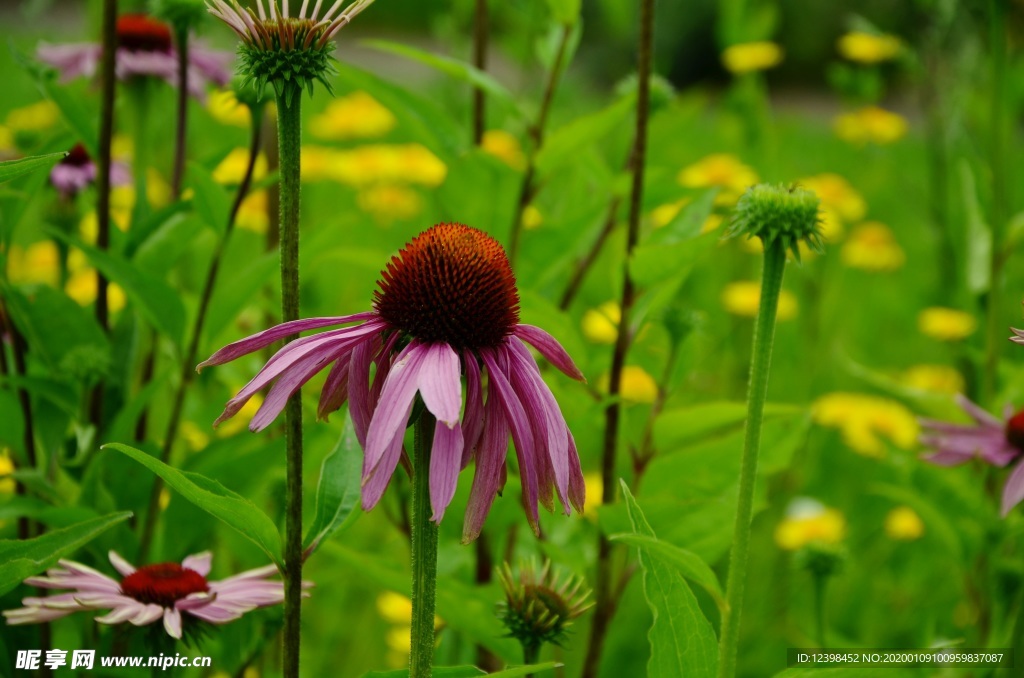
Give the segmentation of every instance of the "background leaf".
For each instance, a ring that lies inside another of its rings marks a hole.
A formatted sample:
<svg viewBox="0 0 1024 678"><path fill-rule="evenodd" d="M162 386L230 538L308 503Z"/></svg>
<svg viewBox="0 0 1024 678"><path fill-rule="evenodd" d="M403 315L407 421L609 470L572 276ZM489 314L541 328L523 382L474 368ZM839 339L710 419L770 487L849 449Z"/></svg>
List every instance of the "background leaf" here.
<svg viewBox="0 0 1024 678"><path fill-rule="evenodd" d="M336 532L345 528L359 516L357 508L361 494L361 451L350 417L346 411L345 423L338 442L322 463L318 488L315 514L302 548L315 552L322 542Z"/></svg>
<svg viewBox="0 0 1024 678"><path fill-rule="evenodd" d="M0 183L8 181L33 171L51 167L60 160L68 156L68 152L56 152L37 156L33 156L0 162Z"/></svg>

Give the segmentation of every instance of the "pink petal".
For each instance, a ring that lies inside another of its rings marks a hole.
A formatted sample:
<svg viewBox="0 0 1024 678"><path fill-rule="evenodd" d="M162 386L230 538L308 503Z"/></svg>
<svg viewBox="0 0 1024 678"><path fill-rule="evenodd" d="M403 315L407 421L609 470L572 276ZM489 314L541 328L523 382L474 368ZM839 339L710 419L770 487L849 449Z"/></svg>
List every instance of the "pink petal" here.
<svg viewBox="0 0 1024 678"><path fill-rule="evenodd" d="M332 367L322 389L318 406L318 419L327 420L329 414L340 409L347 399L348 391L348 378L351 359L351 354L340 356Z"/></svg>
<svg viewBox="0 0 1024 678"><path fill-rule="evenodd" d="M43 43L37 49L36 55L39 60L59 70L61 74L60 81L65 82L78 77L91 77L96 71L102 52L102 46L96 43L86 43L55 45Z"/></svg>
<svg viewBox="0 0 1024 678"><path fill-rule="evenodd" d="M182 636L182 620L180 611L174 608L167 608L164 613L163 617L164 621L164 628L171 637L180 640Z"/></svg>
<svg viewBox="0 0 1024 678"><path fill-rule="evenodd" d="M580 461L574 439L571 432L567 429L569 444L569 499L578 514L582 514L584 511L586 491L585 484Z"/></svg>
<svg viewBox="0 0 1024 678"><path fill-rule="evenodd" d="M971 401L960 393L954 398L958 405L979 424L989 426L1002 427L1003 423L997 418Z"/></svg>
<svg viewBox="0 0 1024 678"><path fill-rule="evenodd" d="M431 520L439 524L455 493L459 471L461 470L461 462L464 442L461 427L456 420L455 427L449 428L438 421L435 429L431 453L429 472L429 484L433 514Z"/></svg>
<svg viewBox="0 0 1024 678"><path fill-rule="evenodd" d="M392 442L397 438L401 438L418 389L423 358L428 351L427 347L413 339L398 357L383 386L380 402L373 413L366 439L364 463L364 486L368 479L367 470L371 474L385 453L393 448Z"/></svg>
<svg viewBox="0 0 1024 678"><path fill-rule="evenodd" d="M352 349L348 373L348 391L349 411L352 418L355 432L361 447L366 448L366 436L372 416L372 408L369 395L369 388L370 368L372 360L372 348L367 341L356 346ZM367 471L364 455L364 476Z"/></svg>
<svg viewBox="0 0 1024 678"><path fill-rule="evenodd" d="M419 392L427 409L435 416L439 423L450 429L458 424L461 408L461 382L459 357L449 345L443 342L437 342L423 346L424 353L418 379Z"/></svg>
<svg viewBox="0 0 1024 678"><path fill-rule="evenodd" d="M482 395L482 387L479 364L475 355L472 351L467 349L463 354L463 363L465 367L467 392L465 410L463 417L464 446L461 464L462 469L467 466L480 439L484 426L484 409Z"/></svg>
<svg viewBox="0 0 1024 678"><path fill-rule="evenodd" d="M482 436L476 456L476 467L464 522L462 542L468 543L478 537L495 498L502 484L502 473L504 469L508 443L509 430L498 398L492 393L487 400Z"/></svg>
<svg viewBox="0 0 1024 678"><path fill-rule="evenodd" d="M399 430L383 454L378 464L362 482L362 490L361 503L364 510L369 511L379 502L393 475L401 455L403 447L403 430ZM403 420L407 421L412 412L413 402L410 400L403 416Z"/></svg>
<svg viewBox="0 0 1024 678"><path fill-rule="evenodd" d="M1001 505L1001 515L1005 518L1014 507L1024 499L1024 463L1019 463L1010 474L1006 481L1003 490Z"/></svg>
<svg viewBox="0 0 1024 678"><path fill-rule="evenodd" d="M192 570L205 577L209 574L212 564L212 552L208 551L204 551L199 553L187 556L182 562L182 567Z"/></svg>
<svg viewBox="0 0 1024 678"><path fill-rule="evenodd" d="M159 605L153 604L143 605L141 610L134 616L126 621L136 626L144 626L153 623L164 614L164 609Z"/></svg>
<svg viewBox="0 0 1024 678"><path fill-rule="evenodd" d="M568 376L574 379L585 382L586 380L571 358L558 341L544 330L532 325L521 324L516 326L514 335L528 342L542 354L546 360Z"/></svg>
<svg viewBox="0 0 1024 678"><path fill-rule="evenodd" d="M112 550L108 552L108 558L112 565L123 578L132 574L136 571L136 568L129 563L115 551Z"/></svg>
<svg viewBox="0 0 1024 678"><path fill-rule="evenodd" d="M109 614L94 618L99 623L112 625L125 622L139 614L143 610L144 605L135 601L121 605L113 609Z"/></svg>

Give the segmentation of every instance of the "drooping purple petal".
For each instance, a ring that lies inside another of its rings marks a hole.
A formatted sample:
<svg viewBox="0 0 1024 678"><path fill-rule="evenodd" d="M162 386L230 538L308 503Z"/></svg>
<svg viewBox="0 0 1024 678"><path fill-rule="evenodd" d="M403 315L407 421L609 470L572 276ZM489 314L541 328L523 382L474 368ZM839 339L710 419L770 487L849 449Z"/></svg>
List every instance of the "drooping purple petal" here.
<svg viewBox="0 0 1024 678"><path fill-rule="evenodd" d="M336 359L343 354L347 355L351 345L345 345L329 354L319 351L313 352L297 361L277 380L251 421L249 427L251 431L258 432L269 426L284 408L288 400L295 393L327 364Z"/></svg>
<svg viewBox="0 0 1024 678"><path fill-rule="evenodd" d="M172 52L131 50L119 47L115 64L115 75L120 80L125 80L135 76L148 76L160 78L174 85L177 78L177 59Z"/></svg>
<svg viewBox="0 0 1024 678"><path fill-rule="evenodd" d="M483 430L476 457L476 467L464 522L462 542L467 544L478 537L488 514L497 495L504 483L503 475L508 445L509 430L499 398L493 394L493 389L486 402Z"/></svg>
<svg viewBox="0 0 1024 678"><path fill-rule="evenodd" d="M461 427L457 421L452 429L438 422L435 426L429 469L429 487L433 513L431 520L439 524L454 495L460 470L464 441Z"/></svg>
<svg viewBox="0 0 1024 678"><path fill-rule="evenodd" d="M212 552L208 551L205 551L187 556L182 562L182 567L190 569L205 577L209 574L212 566Z"/></svg>
<svg viewBox="0 0 1024 678"><path fill-rule="evenodd" d="M1015 336L1010 337L1010 340L1016 343L1020 344L1024 344L1024 330L1017 329L1012 327L1011 330Z"/></svg>
<svg viewBox="0 0 1024 678"><path fill-rule="evenodd" d="M1024 499L1024 462L1017 464L1007 479L1003 489L1001 504L1001 515L1005 518L1014 507Z"/></svg>
<svg viewBox="0 0 1024 678"><path fill-rule="evenodd" d="M384 451L378 463L371 470L369 476L364 475L362 483L361 503L364 510L370 511L379 501L390 482L402 454L404 435L404 426L402 426ZM410 399L402 417L403 421L407 421L411 413L414 401Z"/></svg>
<svg viewBox="0 0 1024 678"><path fill-rule="evenodd" d="M960 407L980 425L987 426L1002 427L1003 423L997 418L971 401L962 394L957 394L955 400L959 407Z"/></svg>
<svg viewBox="0 0 1024 678"><path fill-rule="evenodd" d="M418 378L418 389L426 407L442 425L450 429L458 424L461 410L461 382L459 358L455 351L445 342L435 342L424 346L422 362Z"/></svg>
<svg viewBox="0 0 1024 678"><path fill-rule="evenodd" d="M348 395L348 379L351 361L351 354L345 354L338 358L332 367L323 386L319 400L317 418L326 421L330 413L337 411L346 402Z"/></svg>
<svg viewBox="0 0 1024 678"><path fill-rule="evenodd" d="M211 81L222 88L230 82L232 75L231 65L234 59L234 55L228 51L210 49L201 43L193 41L189 46L188 54L191 65L197 69L202 78L206 81Z"/></svg>
<svg viewBox="0 0 1024 678"><path fill-rule="evenodd" d="M973 455L967 455L957 452L951 452L940 451L922 455L920 459L942 466L950 467L960 465L969 462L973 457Z"/></svg>
<svg viewBox="0 0 1024 678"><path fill-rule="evenodd" d="M582 514L584 510L586 493L585 482L579 457L575 442L571 432L567 429L569 444L569 499L578 514Z"/></svg>
<svg viewBox="0 0 1024 678"><path fill-rule="evenodd" d="M531 325L521 324L516 326L514 333L519 338L528 342L542 354L551 364L571 378L585 382L585 378L572 359L558 341L543 329Z"/></svg>
<svg viewBox="0 0 1024 678"><path fill-rule="evenodd" d="M384 384L379 402L373 413L366 438L364 462L364 484L386 451L390 450L395 439L402 436L419 384L423 358L428 348L414 339L399 355Z"/></svg>
<svg viewBox="0 0 1024 678"><path fill-rule="evenodd" d="M67 197L79 193L96 179L96 165L90 161L82 165L59 163L52 168L50 174L50 182L63 196Z"/></svg>
<svg viewBox="0 0 1024 678"><path fill-rule="evenodd" d="M283 323L228 345L219 350L206 360L197 366L197 372L206 366L220 365L261 349L287 336L305 331L329 326L361 321L370 321L378 316L373 312L364 312L347 316L331 317L323 317L303 319Z"/></svg>
<svg viewBox="0 0 1024 678"><path fill-rule="evenodd" d="M123 578L133 574L137 569L116 552L112 550L108 552L108 558L112 565Z"/></svg>
<svg viewBox="0 0 1024 678"><path fill-rule="evenodd" d="M463 362L465 366L466 380L466 402L462 425L464 437L464 448L460 467L465 468L473 456L483 431L484 425L484 410L482 394L482 387L479 363L474 353L468 349L463 352Z"/></svg>
<svg viewBox="0 0 1024 678"><path fill-rule="evenodd" d="M57 69L60 73L60 81L65 82L80 77L91 77L96 71L102 52L102 47L97 43L85 43L56 45L43 43L37 47L36 55L39 60Z"/></svg>
<svg viewBox="0 0 1024 678"><path fill-rule="evenodd" d="M523 503L531 529L539 536L539 517L537 508L538 494L538 473L534 440L528 416L513 389L503 368L508 362L506 347L490 348L479 351L488 370L489 384L489 398L496 397L501 405L510 428L515 446L520 472L523 491Z"/></svg>
<svg viewBox="0 0 1024 678"><path fill-rule="evenodd" d="M364 342L354 347L351 353L348 371L348 391L349 411L353 421L353 427L361 447L365 450L366 446L366 435L369 427L372 414L372 404L369 398L369 378L372 359L372 347L369 342ZM370 470L365 466L365 455L363 472L364 476Z"/></svg>
<svg viewBox="0 0 1024 678"><path fill-rule="evenodd" d="M181 613L177 609L171 608L167 608L164 612L164 628L171 637L177 639L181 639L182 635L182 624Z"/></svg>

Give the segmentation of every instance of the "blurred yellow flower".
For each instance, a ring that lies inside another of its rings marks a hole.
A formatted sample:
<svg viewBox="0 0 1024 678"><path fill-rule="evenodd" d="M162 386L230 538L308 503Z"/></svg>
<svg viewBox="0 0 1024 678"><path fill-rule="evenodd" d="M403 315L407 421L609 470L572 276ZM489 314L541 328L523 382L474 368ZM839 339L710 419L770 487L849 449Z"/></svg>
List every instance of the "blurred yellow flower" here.
<svg viewBox="0 0 1024 678"><path fill-rule="evenodd" d="M247 195L240 205L236 220L236 227L262 234L266 232L269 226L268 197L266 190L260 190Z"/></svg>
<svg viewBox="0 0 1024 678"><path fill-rule="evenodd" d="M247 402L242 407L239 411L239 416L231 418L221 423L216 430L218 437L229 437L241 432L247 428L247 422L256 414L263 402L263 395L257 393ZM240 388L234 388L231 392L237 392Z"/></svg>
<svg viewBox="0 0 1024 678"><path fill-rule="evenodd" d="M819 198L822 208L828 208L846 222L860 221L865 216L867 207L864 199L843 176L833 173L824 173L800 179L797 183L803 187L814 192Z"/></svg>
<svg viewBox="0 0 1024 678"><path fill-rule="evenodd" d="M213 172L213 179L219 183L230 185L239 185L244 178L250 156L249 149L240 147L232 150L217 166ZM259 181L267 175L268 163L265 154L261 152L257 156L253 171L252 181Z"/></svg>
<svg viewBox="0 0 1024 678"><path fill-rule="evenodd" d="M954 394L963 393L965 389L965 383L961 373L954 368L944 365L922 364L913 366L902 372L902 382L907 386L914 389L939 393Z"/></svg>
<svg viewBox="0 0 1024 678"><path fill-rule="evenodd" d="M122 231L127 231L130 225L131 216L135 200L135 194L133 186L116 186L111 188L110 197L111 220L114 225ZM84 241L90 244L95 244L98 231L98 216L96 210L91 210L84 215L79 225L79 229Z"/></svg>
<svg viewBox="0 0 1024 678"><path fill-rule="evenodd" d="M651 404L656 400L658 393L658 387L654 378L641 367L629 365L623 367L620 384L620 395L624 402L638 404ZM599 388L603 391L608 391L610 382L609 375L604 374L599 381Z"/></svg>
<svg viewBox="0 0 1024 678"><path fill-rule="evenodd" d="M757 173L734 156L729 154L720 153L707 156L699 161L684 168L678 175L678 182L685 187L694 188L703 188L718 187L722 189L714 200L716 204L730 204L736 201L747 188L757 183L759 179Z"/></svg>
<svg viewBox="0 0 1024 678"><path fill-rule="evenodd" d="M114 134L112 139L111 150L112 158L126 162L130 162L134 155L134 142L130 135L122 134Z"/></svg>
<svg viewBox="0 0 1024 678"><path fill-rule="evenodd" d="M583 516L589 519L597 521L597 508L602 505L603 491L603 482L601 472L589 472L584 474L585 492L585 498Z"/></svg>
<svg viewBox="0 0 1024 678"><path fill-rule="evenodd" d="M367 145L348 150L336 150L323 147L305 146L302 153L302 175L305 180L333 180L357 188L379 183L407 183L435 187L443 182L447 173L446 165L425 147L418 143L399 145Z"/></svg>
<svg viewBox="0 0 1024 678"><path fill-rule="evenodd" d="M327 140L336 140L361 139L378 137L386 134L394 128L397 122L395 116L368 93L360 91L332 100L323 112L312 119L310 123L311 133L316 137Z"/></svg>
<svg viewBox="0 0 1024 678"><path fill-rule="evenodd" d="M497 129L485 131L481 144L481 149L503 161L512 168L518 171L524 170L526 166L526 158L517 137L503 130Z"/></svg>
<svg viewBox="0 0 1024 678"><path fill-rule="evenodd" d="M411 622L412 608L412 603L409 598L401 594L390 591L384 591L378 597L376 603L377 609L382 618L389 623L399 625L403 624L407 625Z"/></svg>
<svg viewBox="0 0 1024 678"><path fill-rule="evenodd" d="M891 230L882 223L873 221L864 223L853 231L841 251L841 262L848 267L874 272L885 272L897 270L905 264L905 255Z"/></svg>
<svg viewBox="0 0 1024 678"><path fill-rule="evenodd" d="M867 106L856 111L841 114L834 120L834 129L838 137L850 143L862 145L870 142L881 145L892 143L900 139L907 133L908 127L907 121L900 115L875 106Z"/></svg>
<svg viewBox="0 0 1024 678"><path fill-rule="evenodd" d="M523 228L527 230L534 230L540 227L544 221L542 213L532 204L526 207L523 213L522 220Z"/></svg>
<svg viewBox="0 0 1024 678"><path fill-rule="evenodd" d="M876 34L854 31L844 35L838 40L837 47L840 54L845 58L851 61L867 64L874 64L890 60L898 56L901 50L901 42L897 37L886 34Z"/></svg>
<svg viewBox="0 0 1024 678"><path fill-rule="evenodd" d="M707 218L702 225L701 233L705 234L718 229L724 221L724 217L718 214L712 213Z"/></svg>
<svg viewBox="0 0 1024 678"><path fill-rule="evenodd" d="M210 435L192 421L185 421L181 424L180 431L181 437L192 451L199 451L204 449L210 443Z"/></svg>
<svg viewBox="0 0 1024 678"><path fill-rule="evenodd" d="M251 123L251 114L247 106L240 104L232 90L227 89L210 93L207 102L207 110L216 121L222 124L248 128Z"/></svg>
<svg viewBox="0 0 1024 678"><path fill-rule="evenodd" d="M976 320L970 314L956 309L941 307L930 307L920 312L918 316L918 328L925 335L936 340L952 342L962 340L973 334L977 326Z"/></svg>
<svg viewBox="0 0 1024 678"><path fill-rule="evenodd" d="M899 402L881 397L857 393L835 392L819 397L812 405L811 411L814 421L820 425L839 429L844 443L854 451L865 456L880 458L885 456L886 447L882 437L886 438L901 449L912 449L916 443L919 430L917 420L911 411Z"/></svg>
<svg viewBox="0 0 1024 678"><path fill-rule="evenodd" d="M412 601L404 595L388 591L380 594L377 599L377 608L382 618L391 625L385 636L385 641L389 649L388 660L392 665L401 665L405 663L409 652L410 642L410 631L412 611ZM434 619L435 629L441 626L443 622L436 614Z"/></svg>
<svg viewBox="0 0 1024 678"><path fill-rule="evenodd" d="M6 118L6 126L13 132L39 132L53 127L60 120L60 113L58 108L52 101L44 100L33 104L12 110L8 114Z"/></svg>
<svg viewBox="0 0 1024 678"><path fill-rule="evenodd" d="M14 150L15 150L14 136L11 129L3 125L0 125L0 156Z"/></svg>
<svg viewBox="0 0 1024 678"><path fill-rule="evenodd" d="M759 308L761 287L759 282L749 281L738 281L726 285L721 296L721 300L725 309L732 314L745 317L756 317ZM777 321L784 321L796 317L798 310L797 298L787 290L783 289L780 293L777 311Z"/></svg>
<svg viewBox="0 0 1024 678"><path fill-rule="evenodd" d="M161 511L165 511L168 507L170 503L171 499L171 494L168 489L165 487L161 489L159 497L159 507Z"/></svg>
<svg viewBox="0 0 1024 678"><path fill-rule="evenodd" d="M85 306L92 304L96 300L97 292L97 278L95 270L91 268L85 268L71 273L65 287L65 292L80 305ZM123 289L115 283L110 283L107 290L108 306L111 313L116 313L124 308L127 300Z"/></svg>
<svg viewBox="0 0 1024 678"><path fill-rule="evenodd" d="M819 211L820 220L819 227L822 236L827 244L833 244L838 242L842 237L844 233L843 222L832 208L823 206Z"/></svg>
<svg viewBox="0 0 1024 678"><path fill-rule="evenodd" d="M13 494L16 489L16 481L10 476L15 472L15 467L9 451L6 447L0 450L0 494Z"/></svg>
<svg viewBox="0 0 1024 678"><path fill-rule="evenodd" d="M151 167L147 169L146 190L147 199L150 205L157 208L166 206L170 203L172 195L171 186L156 169Z"/></svg>
<svg viewBox="0 0 1024 678"><path fill-rule="evenodd" d="M783 59L783 51L779 45L768 41L759 41L733 45L725 49L721 56L722 62L726 69L737 75L769 69L778 65Z"/></svg>
<svg viewBox="0 0 1024 678"><path fill-rule="evenodd" d="M590 342L605 344L612 344L616 341L621 314L620 307L616 301L607 301L597 308L586 311L583 316L581 323L583 334Z"/></svg>
<svg viewBox="0 0 1024 678"><path fill-rule="evenodd" d="M920 538L924 532L924 523L917 513L911 508L907 506L901 506L893 509L887 514L884 523L885 532L891 539L901 541L912 541Z"/></svg>
<svg viewBox="0 0 1024 678"><path fill-rule="evenodd" d="M8 255L7 266L9 280L14 283L31 284L46 284L55 287L59 285L60 277L60 258L59 251L55 243L49 240L33 243L24 249L17 245L12 245Z"/></svg>
<svg viewBox="0 0 1024 678"><path fill-rule="evenodd" d="M846 532L846 522L843 514L835 509L829 508L812 499L798 499L791 504L784 519L777 525L774 535L776 543L783 550L795 551L813 543L832 545L842 542Z"/></svg>
<svg viewBox="0 0 1024 678"><path fill-rule="evenodd" d="M661 228L667 225L673 221L687 204L691 203L691 198L685 197L676 201L658 206L651 213L651 218L654 228Z"/></svg>
<svg viewBox="0 0 1024 678"><path fill-rule="evenodd" d="M370 186L360 190L357 196L357 205L365 212L372 215L379 221L384 222L395 219L404 220L411 219L420 214L423 208L423 200L417 191L408 187L397 184L382 184L374 186Z"/></svg>

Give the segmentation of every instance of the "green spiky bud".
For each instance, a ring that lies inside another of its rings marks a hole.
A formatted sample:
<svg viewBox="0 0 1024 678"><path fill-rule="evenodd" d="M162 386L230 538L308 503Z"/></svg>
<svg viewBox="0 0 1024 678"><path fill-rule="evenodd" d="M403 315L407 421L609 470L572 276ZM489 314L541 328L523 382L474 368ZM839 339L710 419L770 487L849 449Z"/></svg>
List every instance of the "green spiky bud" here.
<svg viewBox="0 0 1024 678"><path fill-rule="evenodd" d="M817 253L823 252L823 243L820 229L821 219L819 211L820 201L814 192L801 188L797 184L783 185L760 184L747 189L738 202L727 236L760 237L766 250L777 242L790 251L796 260L800 260L799 242L804 242L808 248Z"/></svg>
<svg viewBox="0 0 1024 678"><path fill-rule="evenodd" d="M583 589L583 579L569 576L560 582L560 577L552 573L549 561L538 571L535 562L521 564L518 578L514 576L507 562L497 572L507 599L499 605L499 614L511 637L515 637L525 647L539 648L543 643L560 644L573 620L585 612L592 604L587 601L590 592Z"/></svg>

